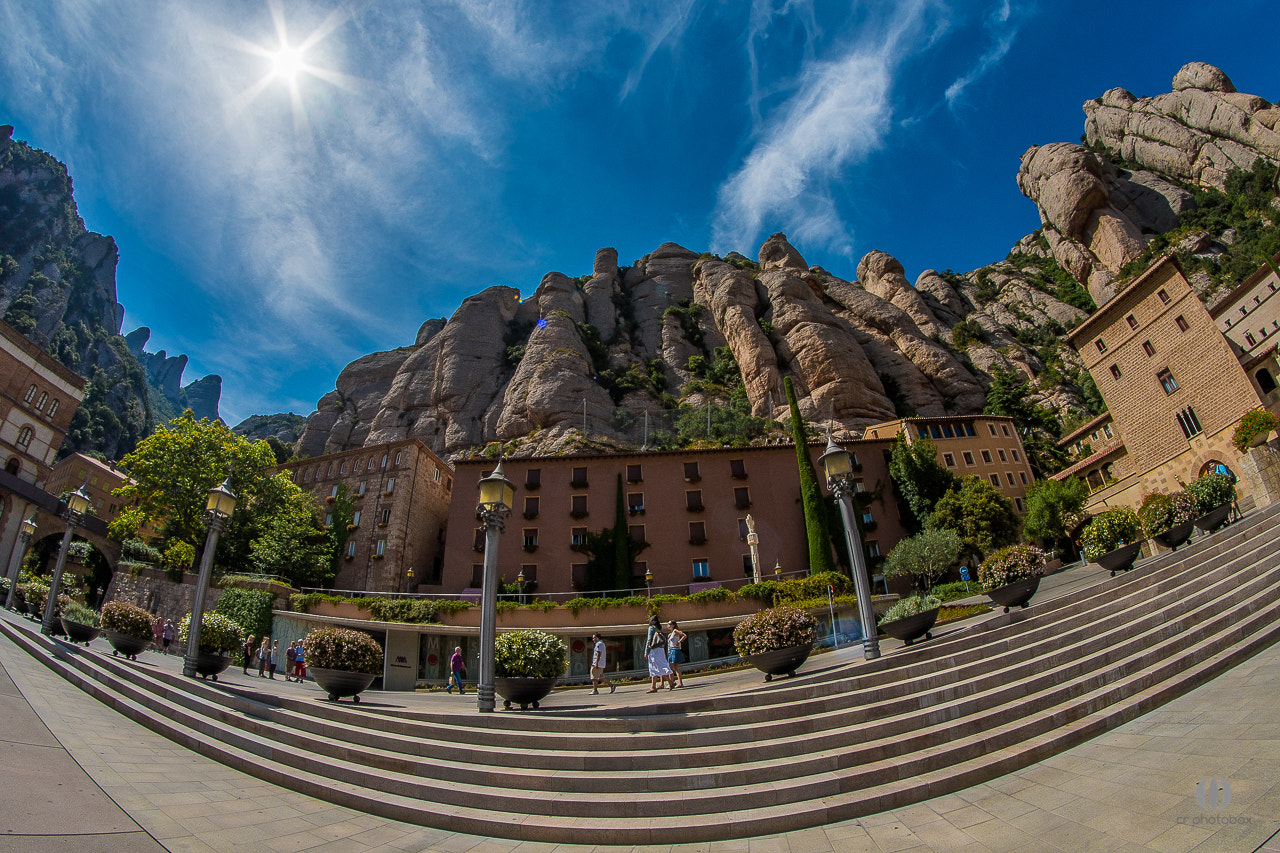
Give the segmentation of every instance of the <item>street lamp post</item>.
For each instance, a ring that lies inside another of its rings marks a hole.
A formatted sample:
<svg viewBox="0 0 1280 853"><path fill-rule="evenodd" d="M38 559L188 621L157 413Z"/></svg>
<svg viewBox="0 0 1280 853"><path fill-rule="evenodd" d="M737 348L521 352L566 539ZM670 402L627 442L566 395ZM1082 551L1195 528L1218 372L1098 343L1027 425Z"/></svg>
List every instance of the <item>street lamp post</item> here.
<svg viewBox="0 0 1280 853"><path fill-rule="evenodd" d="M500 459L492 473L478 482L477 517L486 527L482 595L480 649L480 670L478 690L478 712L487 713L495 711L495 680L496 600L498 537L503 530L505 518L513 511L515 486L503 475L502 463Z"/></svg>
<svg viewBox="0 0 1280 853"><path fill-rule="evenodd" d="M758 584L761 582L761 574L758 549L759 538L755 530L754 520L751 514L748 514L745 520L748 531L746 541L749 547L752 563L753 579L753 583Z"/></svg>
<svg viewBox="0 0 1280 853"><path fill-rule="evenodd" d="M819 460L824 467L828 486L839 503L849 552L853 564L852 569L863 637L864 658L869 659L879 658L878 631L871 601L871 592L865 557L852 506L852 462L850 454L835 444L830 436L828 446Z"/></svg>
<svg viewBox="0 0 1280 853"><path fill-rule="evenodd" d="M21 523L18 535L18 543L13 553L7 575L9 586L5 604L6 609L13 609L13 601L15 596L21 562L28 544L36 530L36 526L33 515Z"/></svg>
<svg viewBox="0 0 1280 853"><path fill-rule="evenodd" d="M647 597L651 598L651 587L653 576L651 571L646 570L645 579L646 585Z"/></svg>
<svg viewBox="0 0 1280 853"><path fill-rule="evenodd" d="M208 532L200 567L196 592L188 628L188 643L184 661L183 674L188 677L196 677L205 598L209 584L214 554L219 535L226 530L236 506L237 496L230 491L229 477L223 484L210 490L208 494L206 511L204 517L208 528Z"/></svg>
<svg viewBox="0 0 1280 853"><path fill-rule="evenodd" d="M782 568L780 564L780 557L775 563L774 572L776 580L781 580Z"/></svg>
<svg viewBox="0 0 1280 853"><path fill-rule="evenodd" d="M83 520L84 514L90 506L90 499L84 492L83 484L77 491L70 494L67 499L67 505L62 514L67 523L49 591L42 620L41 632L49 637L54 634L53 623L57 615L57 597L65 564L75 529Z"/></svg>

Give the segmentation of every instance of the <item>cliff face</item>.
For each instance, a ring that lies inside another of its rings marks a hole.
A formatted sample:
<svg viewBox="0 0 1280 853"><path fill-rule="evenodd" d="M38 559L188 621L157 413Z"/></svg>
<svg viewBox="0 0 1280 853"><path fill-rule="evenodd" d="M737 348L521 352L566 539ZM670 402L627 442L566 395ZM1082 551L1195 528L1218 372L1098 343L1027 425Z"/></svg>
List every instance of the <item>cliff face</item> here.
<svg viewBox="0 0 1280 853"><path fill-rule="evenodd" d="M132 450L137 441L149 433L166 401L166 393L154 394L147 385L173 384L174 371L170 364L149 383L148 372L140 362L141 344L133 348L120 334L125 309L117 303L115 273L118 252L112 238L87 231L75 208L71 180L64 165L46 153L11 138L13 127L0 125L0 316L72 370L89 379L86 396L73 421L63 451L97 451L115 460ZM217 417L217 394L204 389L204 413Z"/></svg>

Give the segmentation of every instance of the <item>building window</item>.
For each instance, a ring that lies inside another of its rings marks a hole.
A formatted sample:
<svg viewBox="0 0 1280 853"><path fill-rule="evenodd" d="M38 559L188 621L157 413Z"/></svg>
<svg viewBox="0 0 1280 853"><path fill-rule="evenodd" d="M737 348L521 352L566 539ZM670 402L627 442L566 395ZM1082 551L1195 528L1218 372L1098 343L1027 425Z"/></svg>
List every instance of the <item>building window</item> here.
<svg viewBox="0 0 1280 853"><path fill-rule="evenodd" d="M750 554L742 554L743 564L743 571L744 577L754 577L754 565Z"/></svg>
<svg viewBox="0 0 1280 853"><path fill-rule="evenodd" d="M633 514L644 512L644 502L643 493L628 493L627 498L627 503L628 511Z"/></svg>
<svg viewBox="0 0 1280 853"><path fill-rule="evenodd" d="M55 399L50 404L47 413L48 417L53 417L56 413L58 409L59 405L59 400Z"/></svg>
<svg viewBox="0 0 1280 853"><path fill-rule="evenodd" d="M385 469L388 465L389 458L388 454L384 454L381 459L381 469Z"/></svg>
<svg viewBox="0 0 1280 853"><path fill-rule="evenodd" d="M531 490L537 490L540 486L540 469L530 469L526 471L525 484L526 489Z"/></svg>
<svg viewBox="0 0 1280 853"><path fill-rule="evenodd" d="M1126 315L1126 320L1128 324L1131 329L1138 329L1138 322L1133 314Z"/></svg>
<svg viewBox="0 0 1280 853"><path fill-rule="evenodd" d="M1163 370L1158 375L1158 379L1166 394L1171 394L1180 387L1169 370Z"/></svg>
<svg viewBox="0 0 1280 853"><path fill-rule="evenodd" d="M989 474L989 478L993 486L1000 487L1000 482L998 474L994 473Z"/></svg>
<svg viewBox="0 0 1280 853"><path fill-rule="evenodd" d="M1189 325L1183 316L1180 315L1175 318L1175 323L1180 331L1185 332L1189 330Z"/></svg>
<svg viewBox="0 0 1280 853"><path fill-rule="evenodd" d="M24 397L24 403L29 404L32 402L37 391L37 386L33 384L29 388Z"/></svg>
<svg viewBox="0 0 1280 853"><path fill-rule="evenodd" d="M1261 368L1255 375L1259 388L1264 394L1268 394L1276 390L1277 384L1274 378L1266 368Z"/></svg>
<svg viewBox="0 0 1280 853"><path fill-rule="evenodd" d="M336 499L338 492L338 487L339 486L335 485L331 487L331 491L329 497L335 499Z"/></svg>
<svg viewBox="0 0 1280 853"><path fill-rule="evenodd" d="M382 509L380 515L379 522L380 526L386 526L389 522L391 512L390 509Z"/></svg>
<svg viewBox="0 0 1280 853"><path fill-rule="evenodd" d="M24 426L20 431L17 440L17 445L25 449L28 448L33 438L33 432L32 428L28 426Z"/></svg>
<svg viewBox="0 0 1280 853"><path fill-rule="evenodd" d="M1192 407L1188 407L1177 413L1178 422L1186 438L1190 438L1202 432L1200 423Z"/></svg>
<svg viewBox="0 0 1280 853"><path fill-rule="evenodd" d="M994 424L987 423L991 436L996 436L997 434L996 428Z"/></svg>
<svg viewBox="0 0 1280 853"><path fill-rule="evenodd" d="M946 467L951 468L955 468L956 466L955 460L953 454L949 453L944 453L943 457Z"/></svg>
<svg viewBox="0 0 1280 853"><path fill-rule="evenodd" d="M990 465L993 461L990 451L986 450L982 450L981 453L983 460L984 464Z"/></svg>
<svg viewBox="0 0 1280 853"><path fill-rule="evenodd" d="M357 490L357 496L364 496L367 490L367 481L363 481L359 483Z"/></svg>
<svg viewBox="0 0 1280 853"><path fill-rule="evenodd" d="M1241 306L1239 310L1242 317L1247 315L1247 309L1245 306Z"/></svg>
<svg viewBox="0 0 1280 853"><path fill-rule="evenodd" d="M571 547L578 547L586 545L587 527L575 527L571 529Z"/></svg>
<svg viewBox="0 0 1280 853"><path fill-rule="evenodd" d="M1009 425L1005 424L1001 424L1001 431L1006 438L1011 436Z"/></svg>
<svg viewBox="0 0 1280 853"><path fill-rule="evenodd" d="M360 523L362 513L358 510L353 513L351 525L355 527L358 527Z"/></svg>
<svg viewBox="0 0 1280 853"><path fill-rule="evenodd" d="M44 407L47 402L48 398L48 392L41 392L40 396L35 406L36 410L43 411Z"/></svg>
<svg viewBox="0 0 1280 853"><path fill-rule="evenodd" d="M976 433L974 427L972 423L967 423L964 425L965 435L968 437L976 437Z"/></svg>
<svg viewBox="0 0 1280 853"><path fill-rule="evenodd" d="M1015 497L1014 500L1015 505L1018 512L1024 512L1024 505L1022 497Z"/></svg>
<svg viewBox="0 0 1280 853"><path fill-rule="evenodd" d="M1145 354L1150 357L1155 355L1155 349L1149 340L1143 342L1142 347Z"/></svg>
<svg viewBox="0 0 1280 853"><path fill-rule="evenodd" d="M521 564L521 573L524 577L524 583L528 585L537 583L537 564Z"/></svg>
<svg viewBox="0 0 1280 853"><path fill-rule="evenodd" d="M535 549L538 545L538 532L537 528L524 528L522 534L522 546L526 549Z"/></svg>
<svg viewBox="0 0 1280 853"><path fill-rule="evenodd" d="M333 516L332 513L327 513L325 518L324 527L328 528L332 527Z"/></svg>
<svg viewBox="0 0 1280 853"><path fill-rule="evenodd" d="M362 467L363 461L360 459L353 460L352 471L353 474L360 473Z"/></svg>
<svg viewBox="0 0 1280 853"><path fill-rule="evenodd" d="M524 518L529 519L538 517L539 513L539 497L526 497L524 503L524 509L523 514Z"/></svg>
<svg viewBox="0 0 1280 853"><path fill-rule="evenodd" d="M325 477L331 477L333 474L334 464L331 460L327 467L326 473Z"/></svg>
<svg viewBox="0 0 1280 853"><path fill-rule="evenodd" d="M638 464L628 464L626 467L626 479L628 483L637 483L642 482L642 466Z"/></svg>
<svg viewBox="0 0 1280 853"><path fill-rule="evenodd" d="M1014 462L1021 462L1018 450L1011 450L1010 452Z"/></svg>
<svg viewBox="0 0 1280 853"><path fill-rule="evenodd" d="M1113 436L1113 432L1110 424L1104 424L1102 428L1103 433L1107 438L1111 438Z"/></svg>
<svg viewBox="0 0 1280 853"><path fill-rule="evenodd" d="M705 522L689 522L689 544L698 545L706 544L706 535Z"/></svg>
<svg viewBox="0 0 1280 853"><path fill-rule="evenodd" d="M344 460L339 467L339 476L343 476L347 473L346 468L347 470L347 464Z"/></svg>
<svg viewBox="0 0 1280 853"><path fill-rule="evenodd" d="M741 459L730 460L731 477L734 479L747 479L747 474L745 468L745 461Z"/></svg>
<svg viewBox="0 0 1280 853"><path fill-rule="evenodd" d="M962 456L963 460L966 466L975 466L975 460L972 453L968 451L963 451Z"/></svg>
<svg viewBox="0 0 1280 853"><path fill-rule="evenodd" d="M395 456L394 464L398 466L401 464L403 456L403 451L398 451Z"/></svg>
<svg viewBox="0 0 1280 853"><path fill-rule="evenodd" d="M585 588L587 580L587 564L582 563L571 564L571 583L575 589L581 589Z"/></svg>
<svg viewBox="0 0 1280 853"><path fill-rule="evenodd" d="M486 528L482 527L476 527L473 532L473 550L481 553L485 550L486 538Z"/></svg>
<svg viewBox="0 0 1280 853"><path fill-rule="evenodd" d="M699 469L699 462L685 462L683 466L684 470L684 479L688 482L696 482L700 480Z"/></svg>
<svg viewBox="0 0 1280 853"><path fill-rule="evenodd" d="M644 525L631 525L629 528L630 537L634 542L643 543L647 542Z"/></svg>
<svg viewBox="0 0 1280 853"><path fill-rule="evenodd" d="M346 554L348 558L352 558L355 556L357 544L355 541L348 541L347 547Z"/></svg>
<svg viewBox="0 0 1280 853"><path fill-rule="evenodd" d="M1256 345L1256 340L1252 333L1246 333L1245 336L1246 341L1249 346L1253 346Z"/></svg>
<svg viewBox="0 0 1280 853"><path fill-rule="evenodd" d="M943 433L943 437L948 438L956 438L953 428L950 424L944 424L942 427Z"/></svg>
<svg viewBox="0 0 1280 853"><path fill-rule="evenodd" d="M1168 305L1171 301L1170 297L1165 289L1160 289L1156 292L1163 305Z"/></svg>
<svg viewBox="0 0 1280 853"><path fill-rule="evenodd" d="M879 557L881 554L878 541L868 541L865 546L867 555L870 558Z"/></svg>
<svg viewBox="0 0 1280 853"><path fill-rule="evenodd" d="M748 488L734 488L734 495L736 508L742 510L749 509L752 505Z"/></svg>
<svg viewBox="0 0 1280 853"><path fill-rule="evenodd" d="M570 484L572 488L584 488L588 486L587 467L582 466L572 468L571 480Z"/></svg>
<svg viewBox="0 0 1280 853"><path fill-rule="evenodd" d="M943 438L940 426L930 426L930 434L933 439L939 439Z"/></svg>
<svg viewBox="0 0 1280 853"><path fill-rule="evenodd" d="M1103 340L1100 338L1095 341L1096 348L1099 353L1104 353L1108 350Z"/></svg>
<svg viewBox="0 0 1280 853"><path fill-rule="evenodd" d="M690 491L686 491L686 506L689 511L700 512L704 509L701 492L700 490L694 490Z"/></svg>
<svg viewBox="0 0 1280 853"><path fill-rule="evenodd" d="M737 518L739 537L741 541L746 541L749 534L749 529L745 518Z"/></svg>
<svg viewBox="0 0 1280 853"><path fill-rule="evenodd" d="M1002 463L1007 462L1007 458L1006 453L1003 449L998 449L997 453Z"/></svg>
<svg viewBox="0 0 1280 853"><path fill-rule="evenodd" d="M1016 486L1016 481L1012 472L1006 472L1006 478L1009 486Z"/></svg>
<svg viewBox="0 0 1280 853"><path fill-rule="evenodd" d="M393 493L394 491L396 481L395 478L388 478L385 489L385 493L389 495Z"/></svg>
<svg viewBox="0 0 1280 853"><path fill-rule="evenodd" d="M929 437L928 429L924 426L918 426L917 429L918 437L922 439L928 439Z"/></svg>
<svg viewBox="0 0 1280 853"><path fill-rule="evenodd" d="M587 495L575 495L571 497L571 516L578 518L586 517L588 515L587 500Z"/></svg>
<svg viewBox="0 0 1280 853"><path fill-rule="evenodd" d="M695 559L692 564L693 570L693 576L695 580L707 580L710 578L709 563L707 559Z"/></svg>
<svg viewBox="0 0 1280 853"><path fill-rule="evenodd" d="M482 588L483 584L483 564L472 564L472 575L470 588Z"/></svg>

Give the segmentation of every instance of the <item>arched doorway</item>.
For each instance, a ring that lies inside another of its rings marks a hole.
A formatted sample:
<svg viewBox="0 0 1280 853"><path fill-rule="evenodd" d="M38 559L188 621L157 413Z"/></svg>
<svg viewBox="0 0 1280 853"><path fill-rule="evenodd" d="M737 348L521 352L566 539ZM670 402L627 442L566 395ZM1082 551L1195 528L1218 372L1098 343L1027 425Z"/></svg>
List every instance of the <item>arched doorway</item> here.
<svg viewBox="0 0 1280 853"><path fill-rule="evenodd" d="M1276 390L1277 384L1275 379L1267 368L1261 368L1255 374L1259 389L1266 395Z"/></svg>
<svg viewBox="0 0 1280 853"><path fill-rule="evenodd" d="M21 461L16 457L11 457L6 464L4 470L8 473L15 476L21 471Z"/></svg>

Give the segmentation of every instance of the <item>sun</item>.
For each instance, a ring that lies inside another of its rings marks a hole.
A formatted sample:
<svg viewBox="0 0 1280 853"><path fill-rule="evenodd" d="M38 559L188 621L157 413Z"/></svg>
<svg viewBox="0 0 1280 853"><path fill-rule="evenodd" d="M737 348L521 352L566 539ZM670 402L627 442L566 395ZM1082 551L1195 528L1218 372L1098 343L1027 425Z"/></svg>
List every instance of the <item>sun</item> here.
<svg viewBox="0 0 1280 853"><path fill-rule="evenodd" d="M288 83L294 83L306 67L301 49L283 46L277 50L269 54L270 73L273 78L282 80Z"/></svg>

